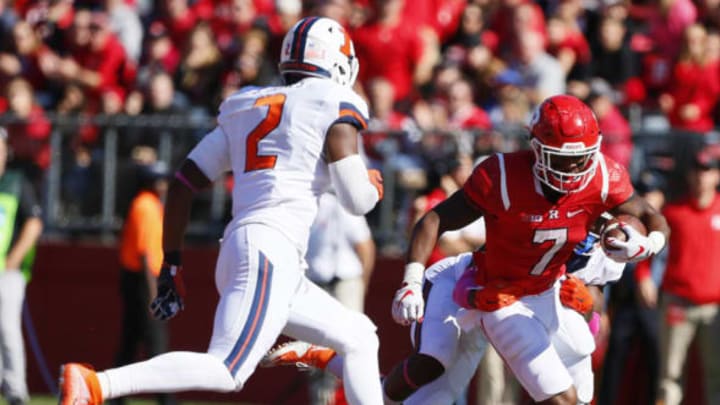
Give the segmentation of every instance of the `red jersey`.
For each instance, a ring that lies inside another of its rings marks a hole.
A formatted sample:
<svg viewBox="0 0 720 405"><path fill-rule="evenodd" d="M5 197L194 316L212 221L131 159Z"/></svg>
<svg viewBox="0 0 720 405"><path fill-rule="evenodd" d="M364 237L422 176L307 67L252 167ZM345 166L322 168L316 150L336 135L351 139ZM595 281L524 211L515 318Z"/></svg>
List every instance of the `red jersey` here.
<svg viewBox="0 0 720 405"><path fill-rule="evenodd" d="M720 263L720 195L716 195L711 205L704 209L698 208L694 203L687 199L666 205L662 211L672 231L668 243L669 248L667 265L662 284L661 290L686 299L696 304L720 303L720 271L718 267Z"/></svg>
<svg viewBox="0 0 720 405"><path fill-rule="evenodd" d="M597 170L593 178L585 188L579 192L566 194L553 204L543 195L541 184L534 176L532 170L535 159L533 152L528 150L511 153L495 155L479 164L462 189L469 202L484 212L487 233L486 252L481 263L477 263L478 269L478 285L484 285L489 281L505 280L529 289L540 292L550 285L565 272L565 264L576 245L583 240L591 226L602 213L628 200L634 192L626 169L610 159L600 154Z"/></svg>

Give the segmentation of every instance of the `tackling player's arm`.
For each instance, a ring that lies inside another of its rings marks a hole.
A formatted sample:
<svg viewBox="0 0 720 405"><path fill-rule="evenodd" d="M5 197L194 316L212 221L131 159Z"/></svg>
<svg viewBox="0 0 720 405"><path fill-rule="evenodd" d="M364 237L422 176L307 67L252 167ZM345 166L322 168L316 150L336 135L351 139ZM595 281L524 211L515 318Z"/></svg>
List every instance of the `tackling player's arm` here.
<svg viewBox="0 0 720 405"><path fill-rule="evenodd" d="M484 214L481 210L470 203L463 190L461 189L423 215L413 228L411 236L410 245L407 255L407 262L426 263L440 235L446 231L459 229L467 225L480 218Z"/></svg>
<svg viewBox="0 0 720 405"><path fill-rule="evenodd" d="M422 285L425 269L425 265L440 235L445 231L459 229L478 219L484 214L480 209L471 204L463 189L461 189L426 213L420 219L413 227L402 284L400 289L396 292L392 306L392 316L397 323L407 325L415 321L422 321L424 314L424 302L422 294Z"/></svg>
<svg viewBox="0 0 720 405"><path fill-rule="evenodd" d="M368 170L358 152L358 128L353 124L342 122L337 122L329 128L326 138L325 149L331 181L341 205L353 215L363 215L370 211L383 196L382 178L378 170Z"/></svg>

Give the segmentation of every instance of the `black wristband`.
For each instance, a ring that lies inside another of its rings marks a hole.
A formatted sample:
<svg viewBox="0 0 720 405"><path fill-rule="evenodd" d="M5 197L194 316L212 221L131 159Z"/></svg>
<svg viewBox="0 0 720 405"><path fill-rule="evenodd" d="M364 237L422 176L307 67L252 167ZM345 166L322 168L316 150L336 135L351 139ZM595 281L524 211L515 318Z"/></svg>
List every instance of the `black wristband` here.
<svg viewBox="0 0 720 405"><path fill-rule="evenodd" d="M181 264L181 252L179 251L171 251L169 252L164 252L164 262L169 264L171 265L180 266Z"/></svg>

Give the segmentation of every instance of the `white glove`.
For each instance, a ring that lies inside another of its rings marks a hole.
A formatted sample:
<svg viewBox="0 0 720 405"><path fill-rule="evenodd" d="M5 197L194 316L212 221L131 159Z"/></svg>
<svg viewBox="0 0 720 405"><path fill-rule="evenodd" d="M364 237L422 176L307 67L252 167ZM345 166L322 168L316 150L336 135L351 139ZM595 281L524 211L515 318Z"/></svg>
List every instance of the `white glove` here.
<svg viewBox="0 0 720 405"><path fill-rule="evenodd" d="M629 224L622 224L621 228L627 236L627 240L623 241L613 238L608 238L606 244L603 244L603 248L607 256L618 262L627 262L632 263L639 262L646 259L660 251L664 246L665 242L665 238L662 233L655 231L651 232L649 236L644 236Z"/></svg>
<svg viewBox="0 0 720 405"><path fill-rule="evenodd" d="M392 309L392 315L395 322L402 325L408 325L416 321L421 322L424 314L424 300L422 294L422 285L418 283L404 284L396 293L393 300Z"/></svg>
<svg viewBox="0 0 720 405"><path fill-rule="evenodd" d="M424 314L424 301L422 293L422 284L424 276L424 265L416 262L410 262L405 267L405 272L402 286L395 294L392 305L392 318L399 324L404 325L408 325L414 322L422 322Z"/></svg>

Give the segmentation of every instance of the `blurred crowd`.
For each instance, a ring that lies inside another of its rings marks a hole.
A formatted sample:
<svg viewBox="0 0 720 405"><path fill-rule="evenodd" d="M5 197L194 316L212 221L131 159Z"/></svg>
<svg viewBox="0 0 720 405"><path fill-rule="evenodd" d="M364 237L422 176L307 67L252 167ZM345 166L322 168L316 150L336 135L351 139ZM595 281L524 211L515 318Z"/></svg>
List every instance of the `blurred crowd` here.
<svg viewBox="0 0 720 405"><path fill-rule="evenodd" d="M129 207L133 186L129 168L161 160L161 135L170 132L172 153L168 163L172 168L205 133L200 127L143 126L137 117L189 118L212 123L221 99L242 87L280 84L277 64L283 35L303 15L324 15L340 22L350 31L361 66L356 90L368 100L371 116L363 147L372 167L381 168L386 176L386 200L398 214L391 225L404 234L417 215L460 187L475 162L496 151L509 151L522 147L534 107L550 94L571 93L586 101L596 113L603 136L602 151L627 167L638 165L632 111L654 115L653 126L661 132L698 133L700 138L713 132L720 120L720 0L135 0L0 0L0 124L6 127L12 156L10 165L23 170L41 196L47 196L48 169L56 152L62 152L60 185L65 214L97 214L102 186L101 162L110 157L103 142L108 128L93 117L130 117L118 130L118 215ZM642 194L659 190L673 195L675 185L695 184L682 173L677 180L658 178L658 169L672 169L660 158L631 173ZM654 397L658 380L673 388L659 368L658 325L647 327L651 377L644 400ZM600 403L615 403L625 361L611 355ZM658 289L666 288L658 275L650 289L646 276L626 289L642 297L642 308L656 309ZM720 170L714 165L687 172L715 176L706 182L713 191L720 183ZM452 242L460 251L477 239L476 232ZM616 347L629 344L620 337L610 337L610 353L628 353ZM50 143L53 130L63 131L61 145ZM69 126L58 125L64 117L83 117ZM387 221L382 206L370 222ZM669 143L661 154L671 152L678 143ZM638 305L634 299L626 301L633 310Z"/></svg>

